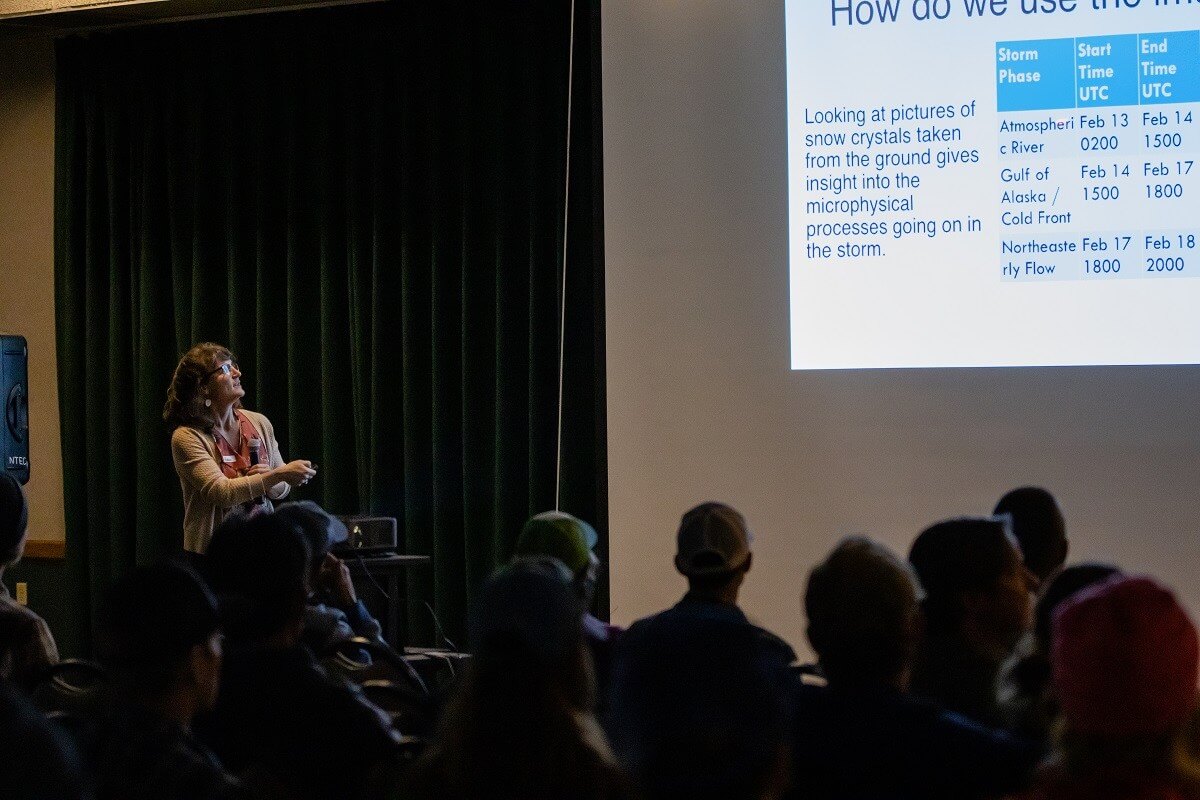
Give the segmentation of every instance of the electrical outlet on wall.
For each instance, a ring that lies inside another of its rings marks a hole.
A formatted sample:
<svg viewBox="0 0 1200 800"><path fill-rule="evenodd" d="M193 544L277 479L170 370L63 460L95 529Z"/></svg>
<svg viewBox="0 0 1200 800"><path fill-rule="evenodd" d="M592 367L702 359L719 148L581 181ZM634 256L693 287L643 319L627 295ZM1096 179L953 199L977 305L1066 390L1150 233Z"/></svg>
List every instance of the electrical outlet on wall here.
<svg viewBox="0 0 1200 800"><path fill-rule="evenodd" d="M24 606L28 605L28 586L26 582L17 582L15 586L15 599L18 604Z"/></svg>

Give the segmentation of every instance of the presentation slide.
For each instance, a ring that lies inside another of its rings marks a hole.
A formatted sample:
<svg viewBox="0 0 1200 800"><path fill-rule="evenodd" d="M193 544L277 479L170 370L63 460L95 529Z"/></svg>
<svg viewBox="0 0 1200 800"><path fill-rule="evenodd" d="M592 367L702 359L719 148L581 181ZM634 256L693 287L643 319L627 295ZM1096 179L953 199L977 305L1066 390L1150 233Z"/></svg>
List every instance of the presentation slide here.
<svg viewBox="0 0 1200 800"><path fill-rule="evenodd" d="M1200 110L1200 0L786 0L791 368L798 369L1194 364L1200 361Z"/></svg>

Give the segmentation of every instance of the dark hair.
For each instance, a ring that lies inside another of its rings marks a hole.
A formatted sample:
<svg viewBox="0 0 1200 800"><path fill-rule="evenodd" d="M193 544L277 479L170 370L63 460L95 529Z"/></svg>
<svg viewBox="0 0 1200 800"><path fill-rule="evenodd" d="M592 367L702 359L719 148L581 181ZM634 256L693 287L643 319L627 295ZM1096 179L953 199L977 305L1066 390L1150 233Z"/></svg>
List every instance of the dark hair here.
<svg viewBox="0 0 1200 800"><path fill-rule="evenodd" d="M593 711L592 673L580 622L580 603L562 573L546 569L544 564L517 562L496 574L483 589L471 613L472 660L444 714L435 740L409 774L414 796L465 797L610 797L621 777L586 740L579 725L579 715Z"/></svg>
<svg viewBox="0 0 1200 800"><path fill-rule="evenodd" d="M198 576L189 569L175 563L163 563L135 569L112 587L99 608L97 626L97 646L100 659L124 684L138 693L155 695L164 691L177 679L181 667L193 647L205 644L218 629L219 622L216 600Z"/></svg>
<svg viewBox="0 0 1200 800"><path fill-rule="evenodd" d="M309 566L309 550L299 528L277 514L265 513L251 517L235 514L228 517L217 527L207 550L204 565L205 573L218 597L225 630L231 645L256 642L279 632L301 617L307 597Z"/></svg>
<svg viewBox="0 0 1200 800"><path fill-rule="evenodd" d="M824 561L816 566L809 575L804 601L808 624L808 636L830 683L870 684L889 683L903 673L913 657L915 641L914 623L919 612L917 580L909 567L885 547L863 536L854 536L842 540Z"/></svg>
<svg viewBox="0 0 1200 800"><path fill-rule="evenodd" d="M1054 496L1042 487L1021 487L1008 492L998 502L994 510L995 515L1005 514L1010 517L1012 531L1018 541L1026 564L1033 573L1043 580L1062 564L1066 554L1066 526L1061 510Z"/></svg>
<svg viewBox="0 0 1200 800"><path fill-rule="evenodd" d="M1083 563L1065 568L1054 577L1043 590L1035 605L1035 625L1034 632L1039 645L1048 653L1051 639L1053 616L1056 609L1064 602L1084 589L1103 582L1115 576L1123 574L1121 569L1113 565L1094 563Z"/></svg>
<svg viewBox="0 0 1200 800"><path fill-rule="evenodd" d="M609 719L614 751L636 782L652 798L724 799L761 798L780 778L788 741L790 684L785 664L765 650L758 631L752 626L728 620L708 619L660 630L654 640L619 641L613 667Z"/></svg>
<svg viewBox="0 0 1200 800"><path fill-rule="evenodd" d="M28 504L27 499L20 485L12 476L5 472L0 472L0 566L5 566L17 560L20 556L21 546L28 524Z"/></svg>
<svg viewBox="0 0 1200 800"><path fill-rule="evenodd" d="M1011 553L1016 546L1006 517L961 517L940 522L924 530L913 543L908 558L917 575L925 594L923 604L927 625L931 632L944 632L955 629L961 619L963 594L991 589L1010 566Z"/></svg>
<svg viewBox="0 0 1200 800"><path fill-rule="evenodd" d="M174 372L168 390L162 417L173 429L182 426L194 427L207 433L212 431L213 421L204 404L202 389L216 367L222 362L236 359L231 351L219 344L204 342L195 345L183 355Z"/></svg>

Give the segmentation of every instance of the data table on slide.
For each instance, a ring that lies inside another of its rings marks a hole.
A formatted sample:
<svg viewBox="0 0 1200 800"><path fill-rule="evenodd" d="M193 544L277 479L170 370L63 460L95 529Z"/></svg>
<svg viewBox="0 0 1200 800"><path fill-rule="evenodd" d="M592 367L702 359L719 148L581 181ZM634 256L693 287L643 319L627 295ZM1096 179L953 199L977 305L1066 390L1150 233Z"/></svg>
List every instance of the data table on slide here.
<svg viewBox="0 0 1200 800"><path fill-rule="evenodd" d="M1200 150L1200 30L1001 42L995 43L1000 210L1000 279L1016 281L1151 279L1200 277L1200 216L1197 154Z"/></svg>

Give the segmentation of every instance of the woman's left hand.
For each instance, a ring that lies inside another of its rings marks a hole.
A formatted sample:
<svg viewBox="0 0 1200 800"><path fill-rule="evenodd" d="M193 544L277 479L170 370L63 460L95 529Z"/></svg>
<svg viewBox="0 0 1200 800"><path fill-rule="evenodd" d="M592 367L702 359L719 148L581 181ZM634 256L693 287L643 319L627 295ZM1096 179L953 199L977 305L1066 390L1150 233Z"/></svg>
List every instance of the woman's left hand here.
<svg viewBox="0 0 1200 800"><path fill-rule="evenodd" d="M271 469L268 465L260 463L250 467L245 473L246 476L260 475L268 473Z"/></svg>

